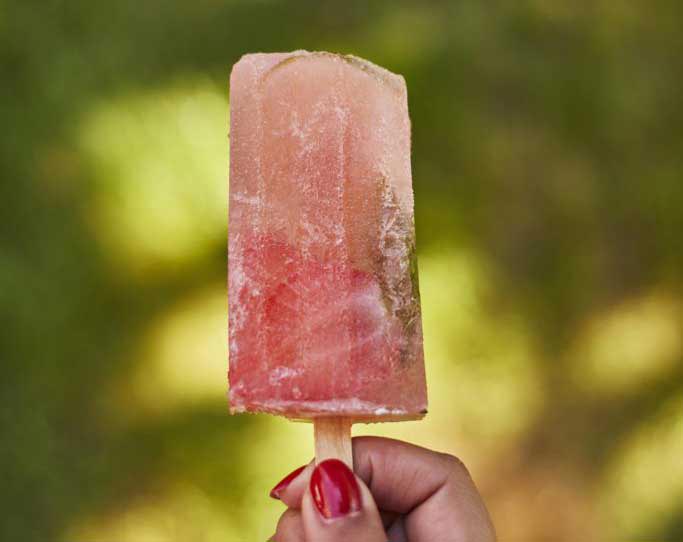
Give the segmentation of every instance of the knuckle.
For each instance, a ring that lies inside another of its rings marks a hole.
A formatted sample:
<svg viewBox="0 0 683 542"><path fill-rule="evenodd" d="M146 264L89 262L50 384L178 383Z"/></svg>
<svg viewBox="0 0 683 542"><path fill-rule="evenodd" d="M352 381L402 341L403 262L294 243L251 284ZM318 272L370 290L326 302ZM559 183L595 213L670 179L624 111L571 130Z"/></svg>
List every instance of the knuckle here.
<svg viewBox="0 0 683 542"><path fill-rule="evenodd" d="M440 456L441 460L448 471L450 475L452 475L458 478L470 478L470 474L465 464L457 457L453 455L446 453L441 453Z"/></svg>

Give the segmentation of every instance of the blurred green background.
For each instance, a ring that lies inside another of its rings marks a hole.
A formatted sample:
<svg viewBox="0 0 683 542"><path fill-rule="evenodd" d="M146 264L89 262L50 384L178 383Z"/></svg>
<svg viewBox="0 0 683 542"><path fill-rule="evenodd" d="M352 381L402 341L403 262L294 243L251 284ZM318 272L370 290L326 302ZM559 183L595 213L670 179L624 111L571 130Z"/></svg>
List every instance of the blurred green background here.
<svg viewBox="0 0 683 542"><path fill-rule="evenodd" d="M417 226L431 412L424 422L358 427L355 433L391 435L459 455L471 469L491 510L501 540L683 540L683 69L682 1L364 1L119 0L115 2L44 0L0 1L0 393L0 540L16 542L231 542L263 540L272 533L282 505L266 497L271 485L312 456L312 427L266 416L228 416L226 400L226 210L230 66L245 52L320 48L363 56L407 77L412 123Z"/></svg>

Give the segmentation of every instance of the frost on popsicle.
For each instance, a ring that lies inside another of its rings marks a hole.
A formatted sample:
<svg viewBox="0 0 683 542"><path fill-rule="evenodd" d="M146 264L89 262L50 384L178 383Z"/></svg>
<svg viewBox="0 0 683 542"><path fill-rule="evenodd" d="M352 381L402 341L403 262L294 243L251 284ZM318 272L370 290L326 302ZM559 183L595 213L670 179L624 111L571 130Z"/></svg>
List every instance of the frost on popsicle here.
<svg viewBox="0 0 683 542"><path fill-rule="evenodd" d="M300 418L336 414L370 420L419 418L427 410L419 297L416 274L412 184L410 166L410 128L404 79L359 58L300 51L292 53L246 55L234 66L231 78L231 157L229 239L229 289L230 399L232 411L264 411Z"/></svg>

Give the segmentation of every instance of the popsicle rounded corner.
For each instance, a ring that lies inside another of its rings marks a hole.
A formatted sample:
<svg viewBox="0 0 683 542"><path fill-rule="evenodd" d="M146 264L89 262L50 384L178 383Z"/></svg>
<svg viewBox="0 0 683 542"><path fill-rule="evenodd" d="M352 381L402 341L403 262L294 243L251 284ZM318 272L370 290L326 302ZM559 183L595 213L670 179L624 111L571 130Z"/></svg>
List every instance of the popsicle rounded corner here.
<svg viewBox="0 0 683 542"><path fill-rule="evenodd" d="M249 53L242 55L238 61L232 67L230 79L232 85L233 78L243 70L251 70L258 83L274 72L299 60L314 59L322 57L331 58L344 62L368 74L395 91L400 96L407 96L407 87L403 76L355 55L323 51L310 51L301 49L286 53Z"/></svg>

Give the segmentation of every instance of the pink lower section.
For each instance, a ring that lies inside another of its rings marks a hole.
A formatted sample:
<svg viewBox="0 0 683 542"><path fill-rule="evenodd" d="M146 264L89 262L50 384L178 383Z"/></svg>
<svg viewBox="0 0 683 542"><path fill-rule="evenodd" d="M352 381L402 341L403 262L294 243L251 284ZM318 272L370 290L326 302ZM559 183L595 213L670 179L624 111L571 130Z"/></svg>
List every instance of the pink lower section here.
<svg viewBox="0 0 683 542"><path fill-rule="evenodd" d="M242 260L242 271L258 289L243 288L231 304L235 324L231 351L230 396L232 409L281 413L297 417L308 417L318 412L361 416L419 417L426 409L426 394L422 356L421 334L408 335L400 320L390 313L378 279L370 274L350 268L346 265L303 257L285 243L261 236L251 240Z"/></svg>

